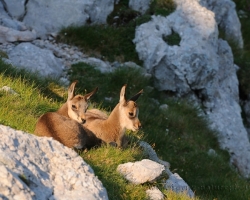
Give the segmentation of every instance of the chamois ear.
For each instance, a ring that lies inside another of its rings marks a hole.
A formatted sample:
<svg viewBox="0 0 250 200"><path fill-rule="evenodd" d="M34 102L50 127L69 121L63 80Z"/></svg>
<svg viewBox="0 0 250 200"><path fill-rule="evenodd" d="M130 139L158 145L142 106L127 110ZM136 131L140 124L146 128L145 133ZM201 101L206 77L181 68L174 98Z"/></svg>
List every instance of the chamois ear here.
<svg viewBox="0 0 250 200"><path fill-rule="evenodd" d="M126 83L121 89L120 94L120 98L119 102L122 104L126 103L126 99L125 95L126 85L127 87Z"/></svg>
<svg viewBox="0 0 250 200"><path fill-rule="evenodd" d="M72 99L73 99L74 96L75 86L78 81L74 81L70 86L68 89L68 101Z"/></svg>
<svg viewBox="0 0 250 200"><path fill-rule="evenodd" d="M84 96L86 100L88 100L98 91L98 87L96 87L93 91L89 93Z"/></svg>
<svg viewBox="0 0 250 200"><path fill-rule="evenodd" d="M128 100L136 102L137 100L143 92L143 89L135 95Z"/></svg>

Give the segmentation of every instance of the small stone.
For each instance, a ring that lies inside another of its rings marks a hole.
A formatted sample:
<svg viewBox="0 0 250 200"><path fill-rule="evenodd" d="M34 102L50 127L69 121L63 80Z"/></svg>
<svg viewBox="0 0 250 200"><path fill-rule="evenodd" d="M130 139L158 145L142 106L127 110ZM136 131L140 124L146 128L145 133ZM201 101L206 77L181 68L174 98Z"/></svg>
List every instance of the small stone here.
<svg viewBox="0 0 250 200"><path fill-rule="evenodd" d="M163 193L156 187L153 187L149 189L146 191L146 193L149 198L149 200L162 200L164 197Z"/></svg>
<svg viewBox="0 0 250 200"><path fill-rule="evenodd" d="M18 93L16 92L8 86L2 86L4 87L0 88L0 91L5 91L10 94L18 95Z"/></svg>
<svg viewBox="0 0 250 200"><path fill-rule="evenodd" d="M117 169L117 171L121 173L126 179L135 184L141 184L147 182L153 181L154 180L161 175L165 168L164 167L164 166L153 161L148 159L143 159L142 161L138 161L133 163L131 162L126 163L124 164L120 164Z"/></svg>
<svg viewBox="0 0 250 200"><path fill-rule="evenodd" d="M209 156L217 156L217 154L215 150L213 149L209 149L207 153L208 153Z"/></svg>
<svg viewBox="0 0 250 200"><path fill-rule="evenodd" d="M166 104L162 104L159 108L159 109L164 111L168 110L168 105Z"/></svg>

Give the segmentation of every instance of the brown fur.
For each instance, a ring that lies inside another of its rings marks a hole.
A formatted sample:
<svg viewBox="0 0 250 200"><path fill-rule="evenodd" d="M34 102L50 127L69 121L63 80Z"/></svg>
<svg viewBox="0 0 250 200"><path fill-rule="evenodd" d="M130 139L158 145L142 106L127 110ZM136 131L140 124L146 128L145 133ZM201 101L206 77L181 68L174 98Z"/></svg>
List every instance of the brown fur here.
<svg viewBox="0 0 250 200"><path fill-rule="evenodd" d="M66 103L61 106L58 111L54 112L49 112L42 115L37 121L34 133L39 136L52 137L66 146L70 148L82 149L85 148L90 148L96 145L100 145L101 140L97 138L93 133L85 129L82 125L86 120L85 113L88 105L87 101L97 90L97 88L92 92L83 96L79 95L74 96L74 90L76 82L73 82L68 90L68 99Z"/></svg>
<svg viewBox="0 0 250 200"><path fill-rule="evenodd" d="M126 143L128 142L124 136L126 129L134 131L138 130L142 126L138 118L139 110L135 102L141 94L142 90L128 101L125 98L125 91L126 85L124 85L121 90L120 97L120 101L113 110L109 116L105 113L99 110L95 109L88 110L86 113L86 123L82 125L91 131L95 134L95 135L106 143L116 143L118 147L126 147Z"/></svg>

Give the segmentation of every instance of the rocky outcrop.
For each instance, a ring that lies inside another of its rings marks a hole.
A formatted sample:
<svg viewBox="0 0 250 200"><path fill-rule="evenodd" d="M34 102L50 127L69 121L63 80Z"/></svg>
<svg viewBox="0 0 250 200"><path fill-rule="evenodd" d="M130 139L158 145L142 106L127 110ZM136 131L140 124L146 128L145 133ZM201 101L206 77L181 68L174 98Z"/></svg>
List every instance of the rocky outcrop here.
<svg viewBox="0 0 250 200"><path fill-rule="evenodd" d="M60 199L91 199L89 200L101 199L105 200L108 199L106 190L98 179L94 174L94 172L90 166L84 162L82 158L74 151L64 146L55 140L41 137L41 138L24 132L15 130L6 126L0 125L0 178L0 199L23 199L27 200Z"/></svg>
<svg viewBox="0 0 250 200"><path fill-rule="evenodd" d="M231 0L219 0L221 1L215 0L200 0L200 4L215 13L215 18L218 25L225 36L228 40L232 40L239 48L243 48L243 40L241 32L241 24L239 19L235 7L236 9L235 3Z"/></svg>
<svg viewBox="0 0 250 200"><path fill-rule="evenodd" d="M72 25L79 26L84 25L89 18L89 15L85 12L91 7L91 2L89 1L75 0L73 4L71 1L64 1L63 3L59 0L49 1L29 0L26 5L27 12L24 16L23 21L26 25L37 31L38 35L37 36L41 38L45 38L47 34L53 33L57 33L61 29L68 26ZM53 23L50 22L53 21Z"/></svg>
<svg viewBox="0 0 250 200"><path fill-rule="evenodd" d="M73 2L69 0L61 1L60 0L48 1L31 0L23 1L8 0L4 0L0 2L0 24L5 26L8 19L7 28L11 29L8 30L8 36L4 27L0 27L0 43L18 41L30 41L32 35L33 40L38 38L47 39L50 35L55 36L62 28L70 26L79 26L84 25L88 23L95 24L105 24L108 15L113 11L114 5L114 0L91 1L89 0L76 0ZM29 29L24 32L16 29L16 27L9 27L9 24L14 24L16 23L20 23L24 24ZM16 35L18 30L19 35L23 35L21 38L15 37ZM1 34L5 36L4 38L1 38ZM11 39L10 41L7 36ZM14 38L17 40L12 39Z"/></svg>
<svg viewBox="0 0 250 200"><path fill-rule="evenodd" d="M8 56L14 66L22 68L24 68L34 73L38 73L40 76L53 77L60 77L62 73L63 69L62 63L60 59L54 56L54 55L51 51L46 49L42 49L30 43L21 43L15 47L9 52Z"/></svg>
<svg viewBox="0 0 250 200"><path fill-rule="evenodd" d="M36 39L36 33L33 31L26 30L24 31L20 31L10 28L3 26L0 25L0 43L12 42L21 41L31 41L35 39Z"/></svg>
<svg viewBox="0 0 250 200"><path fill-rule="evenodd" d="M2 2L5 9L9 14L9 16L11 16L15 19L19 20L22 19L25 13L25 6L26 0L17 0L19 1L13 0L9 0L5 1L0 1Z"/></svg>
<svg viewBox="0 0 250 200"><path fill-rule="evenodd" d="M241 109L239 105L238 79L236 73L238 67L234 64L231 49L227 42L218 38L218 29L214 13L202 6L195 0L176 0L177 6L177 10L167 17L153 16L151 21L140 26L136 30L134 42L140 59L144 61L144 66L155 78L155 85L159 90L166 91L172 91L177 97L186 97L204 108L204 112L211 122L211 127L219 132L218 139L221 147L229 152L231 156L231 163L237 167L241 174L245 177L250 177L250 144L248 139L246 130L242 122L241 113ZM164 38L174 33L180 35L181 41L175 45L169 45Z"/></svg>
<svg viewBox="0 0 250 200"><path fill-rule="evenodd" d="M87 13L89 14L90 18L89 17L89 22L93 24L106 24L106 20L108 15L113 11L114 7L115 0L95 0L90 2L92 2L90 9L88 9Z"/></svg>
<svg viewBox="0 0 250 200"><path fill-rule="evenodd" d="M151 1L149 0L130 0L129 3L129 7L134 10L138 11L142 14L144 14L149 8Z"/></svg>

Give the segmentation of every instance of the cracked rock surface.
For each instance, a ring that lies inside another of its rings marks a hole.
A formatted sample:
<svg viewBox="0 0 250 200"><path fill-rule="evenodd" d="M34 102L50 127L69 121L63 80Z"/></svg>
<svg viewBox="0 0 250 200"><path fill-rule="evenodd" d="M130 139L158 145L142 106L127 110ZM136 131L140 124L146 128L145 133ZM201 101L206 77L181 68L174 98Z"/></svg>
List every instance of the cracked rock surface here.
<svg viewBox="0 0 250 200"><path fill-rule="evenodd" d="M0 194L1 199L42 199L89 199L87 200L101 199L106 200L108 197L106 190L98 178L94 174L94 172L90 166L73 150L64 146L55 140L36 136L20 131L18 131L6 126L0 125Z"/></svg>

